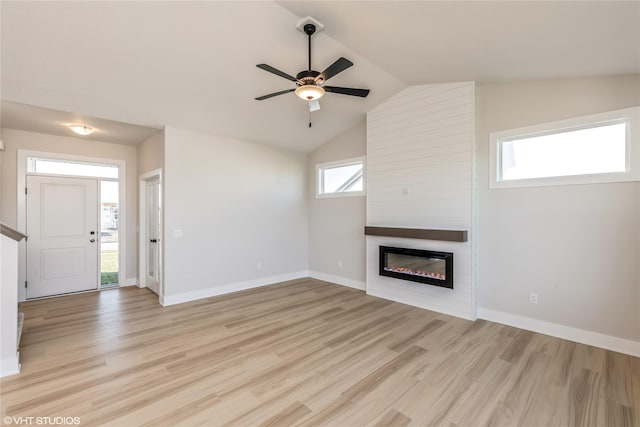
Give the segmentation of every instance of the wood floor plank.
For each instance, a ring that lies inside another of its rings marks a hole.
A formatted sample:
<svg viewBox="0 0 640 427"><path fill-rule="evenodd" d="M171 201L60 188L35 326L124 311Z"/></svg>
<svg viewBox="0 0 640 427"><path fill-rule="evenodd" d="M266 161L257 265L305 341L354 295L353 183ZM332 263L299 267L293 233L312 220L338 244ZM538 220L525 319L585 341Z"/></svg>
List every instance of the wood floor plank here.
<svg viewBox="0 0 640 427"><path fill-rule="evenodd" d="M497 405L504 400L507 391L507 387L515 369L513 365L496 358L487 367L484 371L470 386L468 395L475 397L466 399L464 403L453 409L450 416L459 426L484 425L489 425L489 420Z"/></svg>
<svg viewBox="0 0 640 427"><path fill-rule="evenodd" d="M78 416L83 426L318 426L372 426L445 425L452 426L515 425L640 426L640 359L486 321L473 322L369 296L360 291L312 279L300 279L269 286L162 308L155 295L144 289L124 288L21 303L20 311L26 313L21 349L22 373L0 380L1 416Z"/></svg>
<svg viewBox="0 0 640 427"><path fill-rule="evenodd" d="M411 419L405 415L399 412L394 409L389 409L372 427L404 427L408 425L411 421Z"/></svg>
<svg viewBox="0 0 640 427"><path fill-rule="evenodd" d="M257 426L262 427L273 427L293 425L306 415L312 411L303 404L299 402L294 402L294 403L282 411L262 422Z"/></svg>

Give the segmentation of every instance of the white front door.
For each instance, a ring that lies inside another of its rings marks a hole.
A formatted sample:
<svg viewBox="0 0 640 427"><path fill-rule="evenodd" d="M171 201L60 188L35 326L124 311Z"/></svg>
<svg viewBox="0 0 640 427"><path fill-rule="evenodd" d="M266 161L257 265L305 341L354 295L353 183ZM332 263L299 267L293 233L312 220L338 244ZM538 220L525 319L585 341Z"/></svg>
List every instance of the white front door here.
<svg viewBox="0 0 640 427"><path fill-rule="evenodd" d="M146 233L147 231L145 279L146 286L159 296L160 293L160 233L160 222L161 218L160 203L160 184L158 178L146 181Z"/></svg>
<svg viewBox="0 0 640 427"><path fill-rule="evenodd" d="M37 176L27 176L27 195L26 199L27 221L27 282L26 297L33 298L89 290L98 288L98 180L90 179Z"/></svg>

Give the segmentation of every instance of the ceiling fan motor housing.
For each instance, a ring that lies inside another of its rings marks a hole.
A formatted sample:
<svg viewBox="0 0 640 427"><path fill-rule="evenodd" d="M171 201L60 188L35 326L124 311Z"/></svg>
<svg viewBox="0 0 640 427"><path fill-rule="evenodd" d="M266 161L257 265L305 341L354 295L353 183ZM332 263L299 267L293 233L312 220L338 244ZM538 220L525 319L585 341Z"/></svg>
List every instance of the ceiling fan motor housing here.
<svg viewBox="0 0 640 427"><path fill-rule="evenodd" d="M296 75L296 79L300 80L301 81L305 84L312 84L321 83L323 82L322 78L315 82L316 77L320 75L320 72L313 70L306 70L302 71Z"/></svg>

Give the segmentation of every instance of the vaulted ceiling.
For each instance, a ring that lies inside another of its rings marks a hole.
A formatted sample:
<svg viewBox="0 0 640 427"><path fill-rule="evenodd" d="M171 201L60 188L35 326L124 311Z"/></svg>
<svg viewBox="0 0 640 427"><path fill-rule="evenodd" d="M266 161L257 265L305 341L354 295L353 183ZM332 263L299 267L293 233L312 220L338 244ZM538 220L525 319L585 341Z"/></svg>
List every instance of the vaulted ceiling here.
<svg viewBox="0 0 640 427"><path fill-rule="evenodd" d="M363 119L365 113L407 85L467 80L486 82L640 73L640 2L483 2L314 1L108 2L56 2L4 1L0 4L2 47L1 99L34 106L146 127L173 126L308 152ZM293 75L306 68L306 36L294 27L300 18L311 15L326 26L313 40L313 69L322 70L340 56L351 59L356 65L330 80L332 85L372 89L367 99L330 94L321 99L322 110L312 113L313 128L308 127L309 112L305 102L289 94L258 102L254 97L292 87L293 83L254 67L264 62ZM11 115L3 114L3 126L11 127L16 122Z"/></svg>

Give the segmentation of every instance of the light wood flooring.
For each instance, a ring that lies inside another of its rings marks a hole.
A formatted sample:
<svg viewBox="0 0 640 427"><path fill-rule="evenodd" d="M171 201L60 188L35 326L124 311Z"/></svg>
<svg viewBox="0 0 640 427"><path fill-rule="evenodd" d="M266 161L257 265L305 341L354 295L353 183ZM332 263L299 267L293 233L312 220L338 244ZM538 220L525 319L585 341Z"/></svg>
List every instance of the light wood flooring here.
<svg viewBox="0 0 640 427"><path fill-rule="evenodd" d="M26 314L21 350L22 373L0 380L2 416L80 417L81 426L105 425L124 426L290 426L394 426L417 425L468 426L500 425L509 426L640 426L640 359L486 321L468 321L372 297L360 291L311 279L303 279L165 308L158 305L156 296L145 289L127 288L24 303L20 310Z"/></svg>

